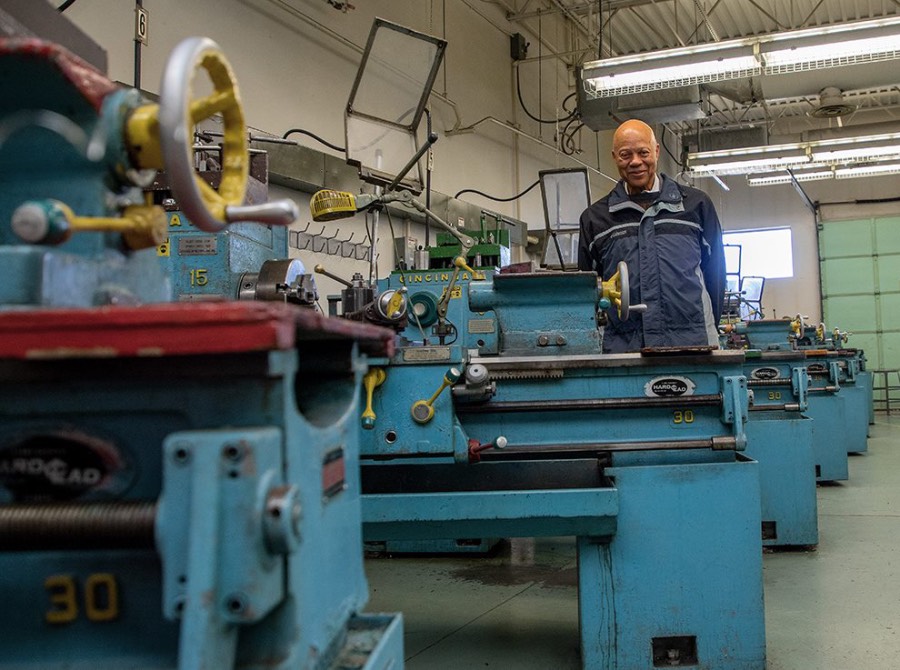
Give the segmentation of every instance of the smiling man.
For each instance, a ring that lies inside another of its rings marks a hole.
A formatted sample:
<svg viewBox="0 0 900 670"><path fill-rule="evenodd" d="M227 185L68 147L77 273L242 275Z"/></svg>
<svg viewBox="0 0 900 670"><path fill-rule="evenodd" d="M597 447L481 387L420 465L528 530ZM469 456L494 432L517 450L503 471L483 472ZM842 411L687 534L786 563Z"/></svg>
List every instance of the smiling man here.
<svg viewBox="0 0 900 670"><path fill-rule="evenodd" d="M614 310L610 310L603 340L603 351L609 353L637 351L645 347L717 345L717 327L723 306L725 283L725 264L720 223L711 200L702 190L679 184L657 170L659 147L652 128L642 121L630 120L620 125L614 134L612 154L621 178L611 192L585 210L580 219L579 269L596 271L605 281L613 275L620 261L626 261L629 271L631 304L644 303L648 309L642 314L632 313L628 321L620 321Z"/></svg>

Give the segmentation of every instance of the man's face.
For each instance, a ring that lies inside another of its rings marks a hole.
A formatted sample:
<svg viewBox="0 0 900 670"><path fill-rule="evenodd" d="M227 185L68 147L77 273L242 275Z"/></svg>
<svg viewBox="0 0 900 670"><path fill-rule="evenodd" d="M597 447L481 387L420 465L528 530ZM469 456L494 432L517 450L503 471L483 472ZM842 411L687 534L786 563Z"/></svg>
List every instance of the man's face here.
<svg viewBox="0 0 900 670"><path fill-rule="evenodd" d="M656 168L659 152L659 145L655 143L651 134L634 129L626 129L617 134L614 142L613 155L621 178L625 181L629 188L629 192L639 192L651 188L656 176Z"/></svg>

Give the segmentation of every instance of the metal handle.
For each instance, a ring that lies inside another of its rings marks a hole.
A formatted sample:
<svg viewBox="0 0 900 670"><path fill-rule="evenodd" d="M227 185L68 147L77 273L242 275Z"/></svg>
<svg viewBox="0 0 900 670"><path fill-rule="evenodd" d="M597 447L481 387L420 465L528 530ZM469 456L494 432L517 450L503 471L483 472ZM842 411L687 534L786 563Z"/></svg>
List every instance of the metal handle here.
<svg viewBox="0 0 900 670"><path fill-rule="evenodd" d="M254 205L227 206L225 210L226 220L229 224L238 222L247 221L276 226L288 226L299 218L299 207L295 202L289 199L283 199L262 204Z"/></svg>

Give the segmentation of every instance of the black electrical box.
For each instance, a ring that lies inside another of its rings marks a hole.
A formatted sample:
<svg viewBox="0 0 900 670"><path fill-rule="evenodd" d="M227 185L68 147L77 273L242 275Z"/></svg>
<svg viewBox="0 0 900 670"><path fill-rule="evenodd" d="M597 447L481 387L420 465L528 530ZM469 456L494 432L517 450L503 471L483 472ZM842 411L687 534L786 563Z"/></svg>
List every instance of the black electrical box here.
<svg viewBox="0 0 900 670"><path fill-rule="evenodd" d="M510 36L510 56L514 62L526 58L528 45L524 37L521 33L516 33Z"/></svg>

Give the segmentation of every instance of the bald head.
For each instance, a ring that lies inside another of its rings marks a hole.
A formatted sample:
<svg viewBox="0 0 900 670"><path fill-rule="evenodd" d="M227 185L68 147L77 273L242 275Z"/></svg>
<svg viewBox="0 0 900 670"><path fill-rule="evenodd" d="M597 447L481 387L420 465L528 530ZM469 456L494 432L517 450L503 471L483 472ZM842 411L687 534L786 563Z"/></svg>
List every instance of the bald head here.
<svg viewBox="0 0 900 670"><path fill-rule="evenodd" d="M652 128L640 120L632 119L621 124L617 129L613 138L612 156L617 166L621 178L626 182L629 193L638 193L652 187L656 178L656 169L659 153L659 147Z"/></svg>

